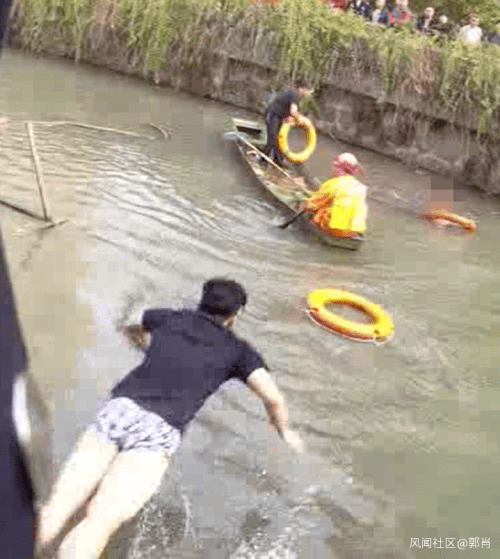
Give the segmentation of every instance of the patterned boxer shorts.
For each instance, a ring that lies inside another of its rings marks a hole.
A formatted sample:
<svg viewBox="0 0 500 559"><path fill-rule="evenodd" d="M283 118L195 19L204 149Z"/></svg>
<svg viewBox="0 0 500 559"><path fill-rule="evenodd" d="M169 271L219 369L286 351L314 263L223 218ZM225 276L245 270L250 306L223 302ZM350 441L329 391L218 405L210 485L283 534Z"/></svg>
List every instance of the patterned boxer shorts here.
<svg viewBox="0 0 500 559"><path fill-rule="evenodd" d="M120 397L107 400L99 411L95 422L88 426L88 430L95 432L102 443L115 443L120 451L140 450L155 451L164 451L171 455L177 450L181 442L181 434L179 430L171 426L162 418L158 415L142 408L129 398Z"/></svg>

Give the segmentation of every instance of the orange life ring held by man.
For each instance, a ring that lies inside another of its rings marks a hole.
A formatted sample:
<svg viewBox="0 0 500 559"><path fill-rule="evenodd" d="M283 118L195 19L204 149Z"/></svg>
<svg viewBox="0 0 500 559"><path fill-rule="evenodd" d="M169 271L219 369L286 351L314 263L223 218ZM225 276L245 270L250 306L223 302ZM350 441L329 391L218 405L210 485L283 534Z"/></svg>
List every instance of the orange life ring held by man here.
<svg viewBox="0 0 500 559"><path fill-rule="evenodd" d="M379 341L389 338L394 330L394 326L388 314L379 306L358 295L335 289L320 289L309 294L308 299L309 311L313 319L323 326L333 331L354 339ZM345 319L329 311L325 308L327 304L333 304L348 305L365 313L372 319L372 324L366 324Z"/></svg>
<svg viewBox="0 0 500 559"><path fill-rule="evenodd" d="M292 121L288 119L283 123L279 131L277 139L278 148L285 157L291 162L297 164L305 162L312 154L316 146L316 141L317 141L315 128L310 120L303 116ZM300 152L292 152L288 144L288 136L292 125L305 131L306 137L306 147Z"/></svg>
<svg viewBox="0 0 500 559"><path fill-rule="evenodd" d="M354 177L362 173L361 168L354 154L344 153L334 159L332 165L332 177L323 183L320 188L309 197L300 208L312 211L311 222L315 224L318 228L333 236L344 237L352 237L365 233L368 210L366 201L367 187Z"/></svg>
<svg viewBox="0 0 500 559"><path fill-rule="evenodd" d="M465 230L469 232L474 232L477 228L476 223L471 219L459 216L443 210L444 211L434 211L421 214L422 217L430 221L442 221L450 223L459 225Z"/></svg>

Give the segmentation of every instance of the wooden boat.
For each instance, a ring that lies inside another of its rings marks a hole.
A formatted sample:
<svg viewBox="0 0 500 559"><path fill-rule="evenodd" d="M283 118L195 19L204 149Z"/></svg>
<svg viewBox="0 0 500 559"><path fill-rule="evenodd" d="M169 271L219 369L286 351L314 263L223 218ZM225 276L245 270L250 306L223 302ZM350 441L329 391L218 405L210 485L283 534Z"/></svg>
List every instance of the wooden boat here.
<svg viewBox="0 0 500 559"><path fill-rule="evenodd" d="M301 202L307 198L313 191L306 188L304 177L300 175L295 171L284 171L280 170L263 159L262 152L267 142L266 126L254 121L236 118L232 118L233 130L225 137L234 139L238 149L251 172L265 190L283 206L292 212L296 212ZM357 235L353 237L343 236L334 236L320 229L310 221L307 214L299 217L297 221L304 228L312 232L328 245L357 251L365 239L364 235Z"/></svg>

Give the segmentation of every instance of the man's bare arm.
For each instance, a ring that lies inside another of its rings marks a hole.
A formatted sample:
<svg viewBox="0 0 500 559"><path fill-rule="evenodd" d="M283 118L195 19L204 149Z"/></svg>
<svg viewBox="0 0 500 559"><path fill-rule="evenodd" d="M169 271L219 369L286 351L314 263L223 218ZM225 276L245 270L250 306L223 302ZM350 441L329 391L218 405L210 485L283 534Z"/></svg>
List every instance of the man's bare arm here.
<svg viewBox="0 0 500 559"><path fill-rule="evenodd" d="M303 452L304 446L298 434L288 429L288 410L283 396L275 383L269 374L263 367L252 372L247 379L247 386L260 397L265 406L270 424L274 427L286 443L297 452Z"/></svg>
<svg viewBox="0 0 500 559"><path fill-rule="evenodd" d="M305 117L299 112L297 104L293 103L290 106L290 116L285 119L285 122L292 124L300 125L301 123L305 121Z"/></svg>
<svg viewBox="0 0 500 559"><path fill-rule="evenodd" d="M297 120L300 119L301 115L299 111L298 112L298 108L297 104L293 103L290 106L290 115L293 119Z"/></svg>

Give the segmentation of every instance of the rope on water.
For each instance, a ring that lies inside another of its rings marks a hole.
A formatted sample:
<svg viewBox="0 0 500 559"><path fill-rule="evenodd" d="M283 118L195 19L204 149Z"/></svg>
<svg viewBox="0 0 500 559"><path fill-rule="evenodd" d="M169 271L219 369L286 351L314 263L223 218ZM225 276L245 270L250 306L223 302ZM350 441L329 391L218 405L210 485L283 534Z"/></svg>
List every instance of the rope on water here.
<svg viewBox="0 0 500 559"><path fill-rule="evenodd" d="M150 123L150 126L160 131L163 135L165 140L169 140L170 138L170 134L161 127L161 126Z"/></svg>
<svg viewBox="0 0 500 559"><path fill-rule="evenodd" d="M353 341L360 342L365 342L372 343L378 346L386 344L394 338L394 331L388 338L381 340L377 340L375 337L370 339L363 339L349 336L343 333L339 335ZM326 327L316 320L312 314L309 309L304 309L305 313L307 314L311 321L324 330L332 333L336 333L334 331Z"/></svg>

